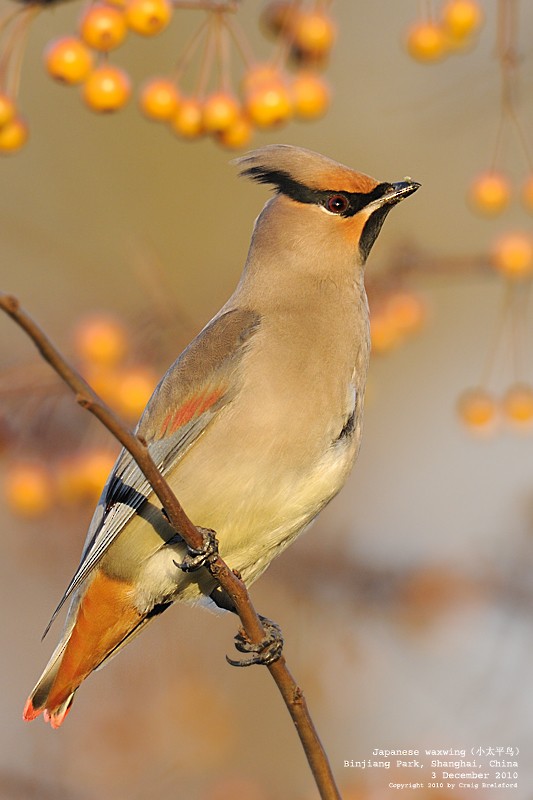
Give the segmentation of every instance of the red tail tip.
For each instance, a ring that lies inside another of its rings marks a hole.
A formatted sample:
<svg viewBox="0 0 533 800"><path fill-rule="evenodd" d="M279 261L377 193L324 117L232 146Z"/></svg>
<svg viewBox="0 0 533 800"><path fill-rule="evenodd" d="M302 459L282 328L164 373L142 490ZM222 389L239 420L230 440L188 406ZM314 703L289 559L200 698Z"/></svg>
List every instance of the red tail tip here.
<svg viewBox="0 0 533 800"><path fill-rule="evenodd" d="M34 708L31 697L27 701L23 711L23 719L26 721L31 721L36 718L44 711L43 717L45 722L50 724L53 729L59 728L65 719L70 710L71 706L72 700L67 704L63 704L57 709L51 712L47 709L40 708L36 709Z"/></svg>
<svg viewBox="0 0 533 800"><path fill-rule="evenodd" d="M31 721L38 717L42 711L42 709L35 709L33 705L31 697L27 699L23 712L23 719L26 721Z"/></svg>
<svg viewBox="0 0 533 800"><path fill-rule="evenodd" d="M64 703L57 709L51 712L46 708L44 712L44 718L45 722L49 723L53 729L58 729L64 721L71 708L72 699L70 699L68 703Z"/></svg>

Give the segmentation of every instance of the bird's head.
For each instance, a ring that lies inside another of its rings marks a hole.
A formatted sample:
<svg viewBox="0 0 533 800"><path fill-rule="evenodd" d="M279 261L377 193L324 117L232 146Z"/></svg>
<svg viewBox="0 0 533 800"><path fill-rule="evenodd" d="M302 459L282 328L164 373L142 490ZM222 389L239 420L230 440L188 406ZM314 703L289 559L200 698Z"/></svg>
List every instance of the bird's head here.
<svg viewBox="0 0 533 800"><path fill-rule="evenodd" d="M276 213L281 219L286 218L287 226L297 227L301 236L301 228L305 226L325 243L341 242L352 250L356 248L360 263L364 264L386 216L392 207L418 189L420 185L408 178L396 183L380 182L362 173L357 172L320 154L295 146L281 144L268 146L251 152L236 160L242 175L275 188L280 204Z"/></svg>

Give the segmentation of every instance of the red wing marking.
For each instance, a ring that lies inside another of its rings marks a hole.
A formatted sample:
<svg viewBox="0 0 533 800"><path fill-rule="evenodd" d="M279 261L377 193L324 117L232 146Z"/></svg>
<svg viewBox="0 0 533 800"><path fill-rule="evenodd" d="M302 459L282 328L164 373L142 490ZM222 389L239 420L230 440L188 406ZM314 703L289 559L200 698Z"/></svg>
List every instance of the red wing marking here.
<svg viewBox="0 0 533 800"><path fill-rule="evenodd" d="M220 399L224 393L225 389L219 389L208 394L202 393L190 398L177 409L169 413L164 419L161 431L162 436L169 435L173 433L188 422L195 417L199 416L206 411Z"/></svg>

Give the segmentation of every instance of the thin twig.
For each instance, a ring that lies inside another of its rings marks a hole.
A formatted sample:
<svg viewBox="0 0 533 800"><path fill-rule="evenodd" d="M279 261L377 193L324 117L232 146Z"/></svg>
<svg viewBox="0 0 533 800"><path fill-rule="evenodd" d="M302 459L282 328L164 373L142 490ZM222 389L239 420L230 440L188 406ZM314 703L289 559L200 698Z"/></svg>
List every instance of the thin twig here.
<svg viewBox="0 0 533 800"><path fill-rule="evenodd" d="M18 299L0 291L0 306L30 337L43 357L76 395L77 402L96 416L109 431L131 454L147 479L163 506L171 524L190 548L198 550L203 547L203 536L187 516L170 487L157 468L144 442L125 428L116 415L108 408L87 383L64 358L30 316L21 308ZM278 687L296 728L322 800L341 800L328 760L310 716L302 690L298 687L287 667L285 660L282 655L278 660L267 666ZM265 631L252 604L245 585L217 554L208 569L233 602L248 638L253 643L259 643L265 638Z"/></svg>

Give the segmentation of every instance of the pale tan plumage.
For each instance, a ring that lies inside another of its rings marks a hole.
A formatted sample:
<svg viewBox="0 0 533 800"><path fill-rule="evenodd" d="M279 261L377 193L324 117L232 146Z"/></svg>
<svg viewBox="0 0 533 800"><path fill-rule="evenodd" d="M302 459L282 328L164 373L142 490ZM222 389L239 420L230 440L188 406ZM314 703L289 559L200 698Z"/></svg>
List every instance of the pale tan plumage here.
<svg viewBox="0 0 533 800"><path fill-rule="evenodd" d="M244 174L277 188L256 222L248 258L238 287L227 303L177 360L157 387L138 428L194 524L216 530L222 556L250 584L311 521L342 487L358 452L369 349L368 313L363 281L363 263L390 207L419 187L410 181L386 185L308 150L276 144L253 152L237 162ZM64 597L72 597L63 637L25 707L25 719L32 719L42 711L54 727L61 725L81 681L174 600L207 602L216 585L205 569L189 574L176 567L186 553L182 542L173 532L134 462L123 452L110 477L91 525L80 566Z"/></svg>

